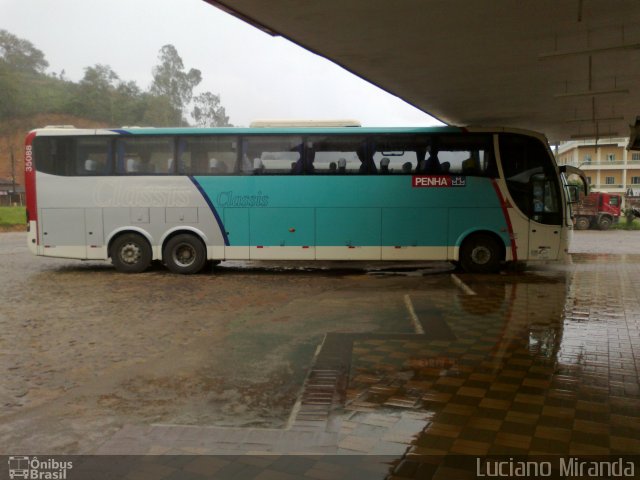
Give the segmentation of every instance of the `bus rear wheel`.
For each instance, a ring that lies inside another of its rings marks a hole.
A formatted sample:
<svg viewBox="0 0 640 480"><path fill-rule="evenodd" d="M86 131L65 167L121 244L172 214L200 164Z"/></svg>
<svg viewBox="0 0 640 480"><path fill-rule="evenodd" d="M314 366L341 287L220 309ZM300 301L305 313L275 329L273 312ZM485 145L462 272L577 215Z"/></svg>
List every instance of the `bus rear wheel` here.
<svg viewBox="0 0 640 480"><path fill-rule="evenodd" d="M194 274L200 272L206 263L207 259L206 254L206 248L200 239L190 234L180 234L171 238L166 244L163 250L163 259L168 269L174 273L185 274Z"/></svg>
<svg viewBox="0 0 640 480"><path fill-rule="evenodd" d="M152 255L152 250L147 240L142 235L134 233L127 233L119 236L113 241L110 252L113 264L117 271L124 273L140 273L146 270L151 263Z"/></svg>
<svg viewBox="0 0 640 480"><path fill-rule="evenodd" d="M502 258L500 245L496 239L489 235L483 234L476 234L466 238L460 249L460 265L465 272L474 273L489 273L498 272Z"/></svg>

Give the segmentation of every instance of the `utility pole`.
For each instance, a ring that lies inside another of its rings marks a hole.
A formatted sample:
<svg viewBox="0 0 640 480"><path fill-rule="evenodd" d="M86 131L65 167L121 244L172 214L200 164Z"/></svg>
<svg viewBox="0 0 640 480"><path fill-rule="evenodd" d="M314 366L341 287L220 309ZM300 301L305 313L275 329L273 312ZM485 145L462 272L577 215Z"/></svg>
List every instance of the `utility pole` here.
<svg viewBox="0 0 640 480"><path fill-rule="evenodd" d="M10 149L11 165L12 185L12 198L14 194L15 196L16 186L15 165L15 160L13 146L11 146Z"/></svg>
<svg viewBox="0 0 640 480"><path fill-rule="evenodd" d="M15 163L15 159L13 145L11 145L10 148L11 167L12 185L12 190L11 195L9 201L9 207L15 202L16 192L16 184ZM23 197L19 196L20 200L20 205L22 205L22 198Z"/></svg>

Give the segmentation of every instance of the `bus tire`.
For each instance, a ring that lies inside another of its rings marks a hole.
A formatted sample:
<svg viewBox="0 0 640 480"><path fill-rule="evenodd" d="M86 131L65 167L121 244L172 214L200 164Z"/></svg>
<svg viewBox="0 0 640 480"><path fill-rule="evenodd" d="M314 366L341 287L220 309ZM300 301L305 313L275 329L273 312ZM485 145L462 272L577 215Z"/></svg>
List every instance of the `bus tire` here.
<svg viewBox="0 0 640 480"><path fill-rule="evenodd" d="M587 230L590 226L590 221L588 217L580 216L576 218L576 221L575 226L577 230Z"/></svg>
<svg viewBox="0 0 640 480"><path fill-rule="evenodd" d="M612 223L613 223L611 218L607 216L602 216L604 217L601 217L598 223L598 228L601 230L607 230L611 227Z"/></svg>
<svg viewBox="0 0 640 480"><path fill-rule="evenodd" d="M207 262L206 248L201 239L191 234L178 234L167 241L163 250L163 260L168 269L174 273L185 274L194 274L200 272Z"/></svg>
<svg viewBox="0 0 640 480"><path fill-rule="evenodd" d="M459 258L461 267L465 272L472 273L493 273L499 270L502 259L502 250L498 242L493 236L485 234L474 234L464 240L460 248Z"/></svg>
<svg viewBox="0 0 640 480"><path fill-rule="evenodd" d="M124 273L140 273L144 271L149 267L152 257L152 250L146 238L139 234L135 233L126 233L117 237L113 242L110 249L110 253L113 264L117 271Z"/></svg>

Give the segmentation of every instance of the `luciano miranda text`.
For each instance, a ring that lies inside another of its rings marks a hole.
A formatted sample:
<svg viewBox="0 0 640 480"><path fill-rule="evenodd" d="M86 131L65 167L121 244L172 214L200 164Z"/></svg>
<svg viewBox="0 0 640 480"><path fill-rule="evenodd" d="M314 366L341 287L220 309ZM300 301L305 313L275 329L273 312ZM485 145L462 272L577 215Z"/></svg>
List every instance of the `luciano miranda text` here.
<svg viewBox="0 0 640 480"><path fill-rule="evenodd" d="M553 474L568 477L576 476L633 478L635 474L635 464L629 461L625 461L621 458L610 461L596 461L586 460L574 457L567 458L559 457L555 473L552 461L518 461L511 458L507 460L488 460L476 459L476 476L481 477L549 477Z"/></svg>

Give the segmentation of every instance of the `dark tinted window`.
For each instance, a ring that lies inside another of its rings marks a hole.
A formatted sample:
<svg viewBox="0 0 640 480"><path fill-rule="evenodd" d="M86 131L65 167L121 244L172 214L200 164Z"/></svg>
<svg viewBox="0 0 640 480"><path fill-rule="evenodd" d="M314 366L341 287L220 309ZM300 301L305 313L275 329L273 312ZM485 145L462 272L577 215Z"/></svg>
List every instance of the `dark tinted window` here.
<svg viewBox="0 0 640 480"><path fill-rule="evenodd" d="M112 141L109 137L36 137L34 144L36 170L46 173L68 176L79 176L104 175L112 173L112 153L111 149Z"/></svg>
<svg viewBox="0 0 640 480"><path fill-rule="evenodd" d="M227 175L235 172L238 154L238 137L232 136L203 136L201 137L181 137L178 143L179 173L193 175Z"/></svg>
<svg viewBox="0 0 640 480"><path fill-rule="evenodd" d="M280 174L301 173L302 169L302 137L294 136L246 136L243 141L243 150L240 168L241 172L248 175L255 174Z"/></svg>
<svg viewBox="0 0 640 480"><path fill-rule="evenodd" d="M138 174L142 175L157 174L173 174L176 170L174 158L174 137L137 137L125 138L121 137L116 140L117 166L117 172L123 174Z"/></svg>
<svg viewBox="0 0 640 480"><path fill-rule="evenodd" d="M111 164L112 156L112 139L104 137L86 137L75 139L75 175L104 175L112 173L113 169Z"/></svg>
<svg viewBox="0 0 640 480"><path fill-rule="evenodd" d="M370 147L373 152L373 160L379 174L410 174L417 171L419 160L423 159L430 143L430 138L425 136L391 135L383 135L370 138Z"/></svg>
<svg viewBox="0 0 640 480"><path fill-rule="evenodd" d="M311 135L304 138L300 136L186 136L176 138L171 136L119 137L37 137L34 144L36 168L40 171L61 175L107 175L115 173L137 175L162 174L213 175L250 174L441 174L495 176L497 171L493 152L491 135L478 134L424 135L384 135Z"/></svg>
<svg viewBox="0 0 640 480"><path fill-rule="evenodd" d="M500 155L505 179L511 196L520 210L532 219L538 222L548 224L561 224L562 217L558 179L551 157L545 145L540 141L532 137L509 134L502 134L500 138Z"/></svg>
<svg viewBox="0 0 640 480"><path fill-rule="evenodd" d="M59 175L74 175L75 162L74 139L62 137L36 137L33 144L34 150L34 159L36 170L45 173Z"/></svg>
<svg viewBox="0 0 640 480"><path fill-rule="evenodd" d="M453 134L434 137L428 156L432 156L435 151L439 164L439 173L449 173L455 175L497 177L497 169L493 149L492 135L479 134ZM428 167L429 157L425 162Z"/></svg>
<svg viewBox="0 0 640 480"><path fill-rule="evenodd" d="M309 136L306 143L307 160L304 173L337 174L357 173L361 174L375 174L377 170L372 154L367 147L367 138L360 136L336 136Z"/></svg>

